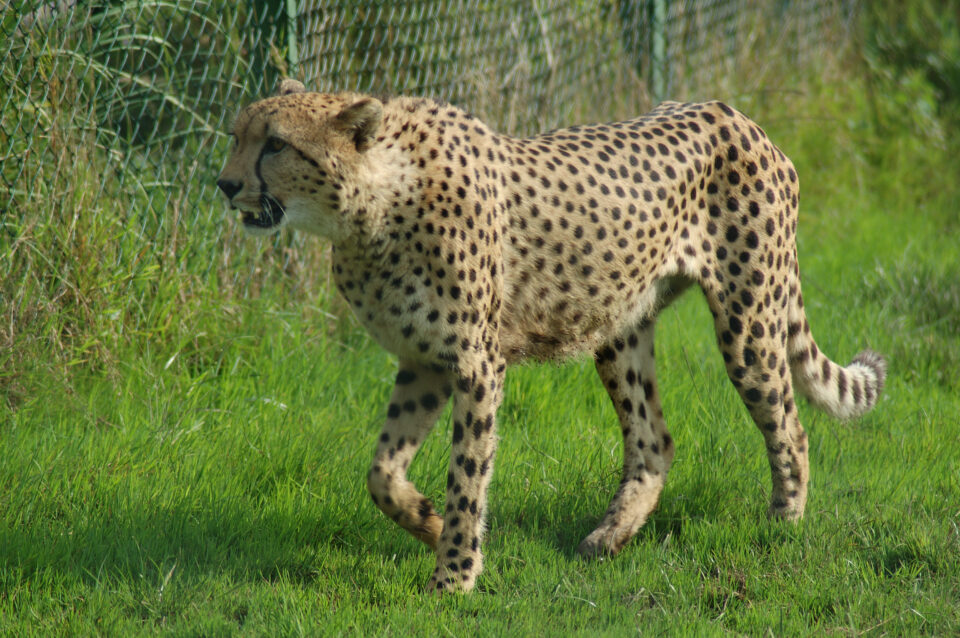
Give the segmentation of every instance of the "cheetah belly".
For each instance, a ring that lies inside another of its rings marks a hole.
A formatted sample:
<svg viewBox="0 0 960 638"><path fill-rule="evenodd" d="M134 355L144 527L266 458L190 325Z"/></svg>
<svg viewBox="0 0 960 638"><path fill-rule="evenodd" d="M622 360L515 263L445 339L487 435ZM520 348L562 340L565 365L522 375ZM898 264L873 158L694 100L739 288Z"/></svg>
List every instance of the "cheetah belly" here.
<svg viewBox="0 0 960 638"><path fill-rule="evenodd" d="M594 352L606 341L619 334L625 327L632 326L654 315L667 298L672 296L671 278L657 279L652 286L639 281L630 288L584 304L584 295L572 292L563 293L545 276L541 278L529 277L522 283L514 279L508 270L506 298L501 317L500 344L508 363L527 359L544 360L563 360L579 354Z"/></svg>

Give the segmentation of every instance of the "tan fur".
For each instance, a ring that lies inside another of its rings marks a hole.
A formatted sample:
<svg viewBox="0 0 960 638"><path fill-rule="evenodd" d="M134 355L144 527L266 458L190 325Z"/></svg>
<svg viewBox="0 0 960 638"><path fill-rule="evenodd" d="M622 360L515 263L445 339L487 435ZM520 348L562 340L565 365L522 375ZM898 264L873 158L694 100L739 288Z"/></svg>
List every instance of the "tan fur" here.
<svg viewBox="0 0 960 638"><path fill-rule="evenodd" d="M731 379L765 439L773 480L770 515L795 520L803 514L808 478L806 437L794 406L794 375L815 403L841 418L863 413L876 403L886 373L883 358L868 352L843 369L817 350L803 312L795 244L799 188L793 165L753 122L722 103L689 104L665 103L646 116L625 122L570 128L523 140L500 135L457 108L425 99L396 98L383 102L367 96L307 94L299 83L285 82L279 94L242 110L232 131L238 142L218 182L252 232L271 232L285 225L326 237L333 245L333 275L339 289L373 337L400 359L396 384L367 484L375 504L399 524L438 552L431 590L471 590L482 568L483 520L496 440L494 415L501 399L506 364L527 359L561 359L584 352L592 353L600 376L616 408L624 435L624 477L603 521L578 548L586 556L618 552L655 509L675 450L659 402L653 355L653 328L657 312L692 283L701 286L713 315L719 344ZM443 518L406 478L409 464L451 395L454 399L452 450Z"/></svg>

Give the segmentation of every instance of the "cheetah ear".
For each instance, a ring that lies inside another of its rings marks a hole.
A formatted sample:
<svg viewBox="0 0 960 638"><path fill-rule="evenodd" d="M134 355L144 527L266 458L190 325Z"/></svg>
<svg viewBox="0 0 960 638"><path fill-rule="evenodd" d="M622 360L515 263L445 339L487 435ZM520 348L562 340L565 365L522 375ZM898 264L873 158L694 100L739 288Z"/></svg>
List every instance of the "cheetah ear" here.
<svg viewBox="0 0 960 638"><path fill-rule="evenodd" d="M382 104L374 98L367 97L361 99L346 107L333 118L334 127L350 137L358 151L364 151L370 146L380 126L383 113Z"/></svg>
<svg viewBox="0 0 960 638"><path fill-rule="evenodd" d="M281 96L298 93L304 93L306 89L302 83L292 78L284 78L281 83L275 94L277 96Z"/></svg>

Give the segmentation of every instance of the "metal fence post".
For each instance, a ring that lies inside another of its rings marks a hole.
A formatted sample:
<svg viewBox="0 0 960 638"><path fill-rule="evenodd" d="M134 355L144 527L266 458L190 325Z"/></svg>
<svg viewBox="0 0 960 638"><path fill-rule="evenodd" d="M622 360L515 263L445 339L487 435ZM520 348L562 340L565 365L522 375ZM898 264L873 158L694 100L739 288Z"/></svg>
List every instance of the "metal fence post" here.
<svg viewBox="0 0 960 638"><path fill-rule="evenodd" d="M299 12L297 6L297 0L286 0L286 12L287 52L287 57L288 63L292 72L299 67L298 42L298 34L297 23L299 16Z"/></svg>
<svg viewBox="0 0 960 638"><path fill-rule="evenodd" d="M666 96L667 63L666 56L666 0L650 0L648 5L650 30L650 86L654 105L662 102Z"/></svg>
<svg viewBox="0 0 960 638"><path fill-rule="evenodd" d="M255 44L252 53L252 69L262 77L261 93L268 93L275 89L281 75L295 75L299 65L298 44L297 38L298 0L256 0L252 3L256 20L263 39ZM286 49L285 54L279 59L271 53L272 46L275 53Z"/></svg>

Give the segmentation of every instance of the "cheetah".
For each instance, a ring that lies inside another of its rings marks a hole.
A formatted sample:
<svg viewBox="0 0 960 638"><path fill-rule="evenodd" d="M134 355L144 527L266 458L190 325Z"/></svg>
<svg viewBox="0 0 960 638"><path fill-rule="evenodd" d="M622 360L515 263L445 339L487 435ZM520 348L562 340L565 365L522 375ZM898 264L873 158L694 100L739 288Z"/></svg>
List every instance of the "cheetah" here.
<svg viewBox="0 0 960 638"><path fill-rule="evenodd" d="M701 288L713 317L718 343L729 377L764 439L773 479L768 516L795 521L803 515L809 477L807 436L797 417L796 391L839 420L857 417L875 406L887 376L884 358L868 349L843 368L818 351L804 312L795 242L799 191L795 166L752 120L722 102L660 104L649 114L624 122L577 126L523 139L501 135L461 109L432 99L308 93L298 81L286 80L277 94L241 110L231 131L236 143L217 183L249 232L263 234L287 226L329 239L334 283L373 338L398 357L398 372L366 485L377 507L437 553L428 591L470 591L482 570L484 518L496 444L496 420L507 365L526 360L559 360L590 352L619 418L624 442L622 479L602 520L577 548L586 557L616 554L634 536L657 505L675 450L661 410L654 363L654 327L657 313L694 282ZM452 448L442 517L407 478L408 465L452 396Z"/></svg>

